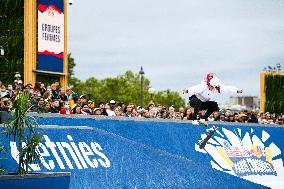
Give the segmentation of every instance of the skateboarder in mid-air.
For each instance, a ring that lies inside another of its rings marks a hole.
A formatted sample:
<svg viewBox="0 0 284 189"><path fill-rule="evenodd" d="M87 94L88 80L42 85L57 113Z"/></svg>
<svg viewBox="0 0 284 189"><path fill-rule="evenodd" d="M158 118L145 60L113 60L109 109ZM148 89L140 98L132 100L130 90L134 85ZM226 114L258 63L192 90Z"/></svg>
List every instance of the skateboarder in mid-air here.
<svg viewBox="0 0 284 189"><path fill-rule="evenodd" d="M193 119L192 123L193 125L202 124L206 126L208 125L206 121L209 116L215 111L219 111L219 109L218 105L216 101L211 100L216 94L220 94L225 92L229 92L242 93L242 89L239 89L233 86L226 86L220 83L218 78L211 72L208 72L205 77L203 81L198 85L183 90L183 94L185 93L189 93L190 95L189 100L190 106L194 108ZM197 115L200 110L207 110L205 114L201 119L197 120Z"/></svg>

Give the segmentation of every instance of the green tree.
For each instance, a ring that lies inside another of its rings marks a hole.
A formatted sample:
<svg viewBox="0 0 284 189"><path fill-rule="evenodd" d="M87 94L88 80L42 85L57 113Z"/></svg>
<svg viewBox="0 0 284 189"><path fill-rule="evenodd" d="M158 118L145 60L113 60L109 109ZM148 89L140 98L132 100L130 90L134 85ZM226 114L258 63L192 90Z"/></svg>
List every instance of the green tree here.
<svg viewBox="0 0 284 189"><path fill-rule="evenodd" d="M74 89L74 91L78 91L81 94L83 94L92 99L97 103L101 101L106 102L112 99L116 100L118 102L123 102L126 104L131 102L137 105L140 105L141 89L141 78L139 74L136 74L131 71L126 71L125 74L118 76L114 78L106 78L102 80L99 80L93 77L88 79L84 82L79 82L77 86ZM169 105L174 105L177 107L184 106L185 102L183 98L176 92L171 91L167 90L165 91L161 91L154 94L153 95L154 102L159 104L166 105L171 106ZM150 101L150 95L148 91L150 85L150 81L146 78L144 78L144 101L146 106Z"/></svg>
<svg viewBox="0 0 284 189"><path fill-rule="evenodd" d="M155 94L154 94L153 98L156 103L164 105L169 106L173 105L178 108L181 107L185 107L185 103L184 99L180 96L178 92L176 92L168 90L163 90L165 91L160 91Z"/></svg>
<svg viewBox="0 0 284 189"><path fill-rule="evenodd" d="M79 83L80 81L79 79L75 77L74 68L76 65L74 58L73 58L71 53L69 53L68 56L68 84L71 85L75 85Z"/></svg>

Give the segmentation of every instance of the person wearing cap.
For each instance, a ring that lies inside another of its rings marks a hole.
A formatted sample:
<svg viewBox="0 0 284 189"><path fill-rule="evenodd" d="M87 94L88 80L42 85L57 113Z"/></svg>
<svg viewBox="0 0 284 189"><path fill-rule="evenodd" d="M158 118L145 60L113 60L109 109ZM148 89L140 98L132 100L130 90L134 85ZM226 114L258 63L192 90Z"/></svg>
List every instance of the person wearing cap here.
<svg viewBox="0 0 284 189"><path fill-rule="evenodd" d="M86 96L85 95L81 95L80 97L80 101L81 105L83 105L87 103L86 98Z"/></svg>
<svg viewBox="0 0 284 189"><path fill-rule="evenodd" d="M72 100L70 100L70 107L72 110L76 107L78 99L78 94L77 93L73 93L72 96Z"/></svg>
<svg viewBox="0 0 284 189"><path fill-rule="evenodd" d="M17 71L14 76L15 79L21 79L21 76Z"/></svg>
<svg viewBox="0 0 284 189"><path fill-rule="evenodd" d="M212 100L212 97L217 94L220 94L225 92L229 92L242 93L242 89L238 89L237 87L231 86L226 86L220 83L218 78L212 72L208 72L205 77L203 81L198 85L191 87L187 89L183 90L183 93L188 93L192 95L189 98L190 102L190 106L194 108L193 119L194 119L193 124L196 125L200 123L206 125L207 125L206 121L209 116L215 111L219 111L218 103L217 102ZM198 121L197 122L197 118L198 112L201 110L207 110L204 116Z"/></svg>
<svg viewBox="0 0 284 189"><path fill-rule="evenodd" d="M93 115L102 115L101 108L95 108L93 111Z"/></svg>
<svg viewBox="0 0 284 189"><path fill-rule="evenodd" d="M14 95L13 87L10 83L7 88L7 92L8 96L7 94L8 98L10 98L11 99Z"/></svg>
<svg viewBox="0 0 284 189"><path fill-rule="evenodd" d="M116 102L114 100L110 100L109 103L109 107L110 108L106 109L107 116L116 116L115 111L115 106Z"/></svg>

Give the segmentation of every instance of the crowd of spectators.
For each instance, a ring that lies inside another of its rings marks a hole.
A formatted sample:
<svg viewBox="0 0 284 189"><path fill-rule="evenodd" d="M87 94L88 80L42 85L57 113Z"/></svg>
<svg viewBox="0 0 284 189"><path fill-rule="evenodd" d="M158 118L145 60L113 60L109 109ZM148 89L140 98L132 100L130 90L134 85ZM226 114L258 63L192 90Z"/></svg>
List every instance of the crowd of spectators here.
<svg viewBox="0 0 284 189"><path fill-rule="evenodd" d="M95 102L91 99L87 99L85 95L80 96L70 89L65 90L60 88L59 82L55 82L49 86L45 86L45 84L40 82L35 83L35 85L29 84L24 86L20 74L16 74L14 84L4 85L0 80L0 86L1 90L0 95L1 100L0 111L13 111L13 102L16 96L16 91L27 91L30 93L31 101L31 112L46 113L69 114L99 115L104 116L133 117L163 119L186 120L192 120L193 109L190 106L177 108L173 105L168 107L155 103L151 101L147 107L143 108L132 103L125 104L122 102L117 102L112 99L107 102ZM280 115L272 114L268 112L264 113L250 112L242 111L244 112L235 112L228 109L212 113L207 121L233 122L246 123L273 124L283 125L284 116ZM202 117L206 111L200 111L198 117Z"/></svg>

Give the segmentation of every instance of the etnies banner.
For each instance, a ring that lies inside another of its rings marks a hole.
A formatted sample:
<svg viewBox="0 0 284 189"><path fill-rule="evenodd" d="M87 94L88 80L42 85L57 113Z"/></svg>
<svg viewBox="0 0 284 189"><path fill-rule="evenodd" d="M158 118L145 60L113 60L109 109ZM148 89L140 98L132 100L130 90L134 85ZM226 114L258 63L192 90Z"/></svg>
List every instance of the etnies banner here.
<svg viewBox="0 0 284 189"><path fill-rule="evenodd" d="M37 70L59 72L63 73L64 57L64 4L63 0L38 0L37 8L38 10L38 42L37 65Z"/></svg>

